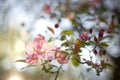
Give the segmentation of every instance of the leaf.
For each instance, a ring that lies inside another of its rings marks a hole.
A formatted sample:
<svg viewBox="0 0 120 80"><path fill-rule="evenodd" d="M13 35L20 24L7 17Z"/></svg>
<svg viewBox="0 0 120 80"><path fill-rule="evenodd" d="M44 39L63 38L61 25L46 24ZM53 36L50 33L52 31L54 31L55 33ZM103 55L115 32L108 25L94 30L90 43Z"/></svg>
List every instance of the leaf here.
<svg viewBox="0 0 120 80"><path fill-rule="evenodd" d="M50 17L53 18L57 17L57 14L55 13L51 13Z"/></svg>
<svg viewBox="0 0 120 80"><path fill-rule="evenodd" d="M72 35L73 33L73 31L69 30L64 30L60 33L63 35Z"/></svg>
<svg viewBox="0 0 120 80"><path fill-rule="evenodd" d="M94 40L97 45L98 43L99 42L97 37L94 35Z"/></svg>
<svg viewBox="0 0 120 80"><path fill-rule="evenodd" d="M14 62L22 62L26 63L26 60L22 59L24 60L17 60Z"/></svg>
<svg viewBox="0 0 120 80"><path fill-rule="evenodd" d="M66 48L69 44L69 42L67 41L63 43L62 42L61 46L66 46Z"/></svg>
<svg viewBox="0 0 120 80"><path fill-rule="evenodd" d="M107 24L107 22L104 17L101 17L100 15L99 20Z"/></svg>
<svg viewBox="0 0 120 80"><path fill-rule="evenodd" d="M103 63L102 65L102 69L105 69L107 67L112 67L112 65L108 63Z"/></svg>
<svg viewBox="0 0 120 80"><path fill-rule="evenodd" d="M79 66L79 63L76 59L72 58L71 61L74 66L77 67Z"/></svg>
<svg viewBox="0 0 120 80"><path fill-rule="evenodd" d="M84 44L89 46L90 45L94 44L94 42L92 41L88 41L90 42L85 42Z"/></svg>
<svg viewBox="0 0 120 80"><path fill-rule="evenodd" d="M114 27L114 19L113 18L110 24L109 27L111 29L115 28Z"/></svg>
<svg viewBox="0 0 120 80"><path fill-rule="evenodd" d="M71 20L73 25L76 27L79 25L75 20L74 18L73 20Z"/></svg>
<svg viewBox="0 0 120 80"><path fill-rule="evenodd" d="M22 70L29 67L34 67L38 65L29 65L27 66L22 68L21 70Z"/></svg>
<svg viewBox="0 0 120 80"><path fill-rule="evenodd" d="M60 40L62 40L62 41L66 39L66 36L64 35L62 35Z"/></svg>
<svg viewBox="0 0 120 80"><path fill-rule="evenodd" d="M48 27L47 27L49 31L53 33L54 35L54 30L52 28Z"/></svg>
<svg viewBox="0 0 120 80"><path fill-rule="evenodd" d="M88 8L89 10L89 5L87 4L83 4L81 11L82 12L84 13L89 11Z"/></svg>
<svg viewBox="0 0 120 80"><path fill-rule="evenodd" d="M105 42L102 42L98 45L105 47L106 47L110 46Z"/></svg>
<svg viewBox="0 0 120 80"><path fill-rule="evenodd" d="M49 42L51 42L52 41L52 37L50 37L48 41Z"/></svg>
<svg viewBox="0 0 120 80"><path fill-rule="evenodd" d="M78 53L80 49L81 43L79 39L76 39L74 51L76 53Z"/></svg>
<svg viewBox="0 0 120 80"><path fill-rule="evenodd" d="M87 68L87 72L91 72L89 71L93 69L91 68Z"/></svg>

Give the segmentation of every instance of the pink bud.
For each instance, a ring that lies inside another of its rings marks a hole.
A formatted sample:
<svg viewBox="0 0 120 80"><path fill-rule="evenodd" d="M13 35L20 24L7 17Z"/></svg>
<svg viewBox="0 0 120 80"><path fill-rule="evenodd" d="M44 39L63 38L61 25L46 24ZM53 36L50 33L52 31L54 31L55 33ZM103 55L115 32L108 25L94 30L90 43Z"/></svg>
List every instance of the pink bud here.
<svg viewBox="0 0 120 80"><path fill-rule="evenodd" d="M89 32L92 33L93 31L92 27L90 30L89 28Z"/></svg>
<svg viewBox="0 0 120 80"><path fill-rule="evenodd" d="M105 29L100 29L99 33L98 37L99 35L99 39L103 38L104 30Z"/></svg>
<svg viewBox="0 0 120 80"><path fill-rule="evenodd" d="M87 31L83 32L81 35L80 33L80 38L83 40L90 40L90 38Z"/></svg>

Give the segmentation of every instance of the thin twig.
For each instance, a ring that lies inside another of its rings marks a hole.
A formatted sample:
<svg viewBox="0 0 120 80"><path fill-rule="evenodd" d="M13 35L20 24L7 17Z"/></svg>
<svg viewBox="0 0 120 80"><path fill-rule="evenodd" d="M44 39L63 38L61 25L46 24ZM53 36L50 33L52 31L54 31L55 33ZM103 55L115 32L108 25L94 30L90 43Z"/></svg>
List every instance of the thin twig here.
<svg viewBox="0 0 120 80"><path fill-rule="evenodd" d="M58 69L57 73L55 77L55 80L57 80L59 73L59 72L62 67L62 64Z"/></svg>

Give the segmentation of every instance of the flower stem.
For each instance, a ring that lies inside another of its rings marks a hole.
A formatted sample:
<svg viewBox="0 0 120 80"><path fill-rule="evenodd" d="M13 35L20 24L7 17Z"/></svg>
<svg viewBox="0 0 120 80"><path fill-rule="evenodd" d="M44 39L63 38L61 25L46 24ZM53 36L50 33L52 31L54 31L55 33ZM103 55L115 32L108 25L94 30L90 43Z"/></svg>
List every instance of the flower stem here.
<svg viewBox="0 0 120 80"><path fill-rule="evenodd" d="M55 80L57 80L61 67L62 69L62 64L58 69L57 73L55 77Z"/></svg>

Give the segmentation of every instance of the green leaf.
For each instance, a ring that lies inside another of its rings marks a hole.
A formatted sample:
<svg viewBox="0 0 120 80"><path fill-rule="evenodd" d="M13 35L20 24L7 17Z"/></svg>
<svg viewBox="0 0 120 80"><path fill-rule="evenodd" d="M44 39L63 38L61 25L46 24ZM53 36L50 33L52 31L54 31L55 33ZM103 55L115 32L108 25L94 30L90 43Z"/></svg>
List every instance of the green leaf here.
<svg viewBox="0 0 120 80"><path fill-rule="evenodd" d="M22 70L29 67L34 67L38 65L29 65L27 66L22 68L21 70Z"/></svg>
<svg viewBox="0 0 120 80"><path fill-rule="evenodd" d="M89 71L93 69L91 68L87 68L87 72L91 72Z"/></svg>
<svg viewBox="0 0 120 80"><path fill-rule="evenodd" d="M72 58L71 61L74 66L77 67L79 66L79 63L76 59Z"/></svg>
<svg viewBox="0 0 120 80"><path fill-rule="evenodd" d="M73 33L73 31L69 30L64 30L60 33L63 35L72 35Z"/></svg>
<svg viewBox="0 0 120 80"><path fill-rule="evenodd" d="M92 41L88 41L90 42L85 42L84 44L89 46L90 45L94 44L94 42Z"/></svg>
<svg viewBox="0 0 120 80"><path fill-rule="evenodd" d="M14 62L22 62L26 63L26 60L17 60Z"/></svg>
<svg viewBox="0 0 120 80"><path fill-rule="evenodd" d="M112 65L108 63L103 63L102 65L102 69L105 69L107 67L112 67Z"/></svg>
<svg viewBox="0 0 120 80"><path fill-rule="evenodd" d="M105 42L102 42L98 45L105 47L106 47L110 46Z"/></svg>
<svg viewBox="0 0 120 80"><path fill-rule="evenodd" d="M62 41L66 39L66 36L64 35L62 35L61 38Z"/></svg>
<svg viewBox="0 0 120 80"><path fill-rule="evenodd" d="M50 17L52 18L56 18L57 16L57 14L55 13L51 13Z"/></svg>
<svg viewBox="0 0 120 80"><path fill-rule="evenodd" d="M51 42L52 41L52 37L50 37L48 41L49 42Z"/></svg>
<svg viewBox="0 0 120 80"><path fill-rule="evenodd" d="M88 4L83 4L81 11L81 12L85 13L88 12L89 6Z"/></svg>
<svg viewBox="0 0 120 80"><path fill-rule="evenodd" d="M67 46L65 47L69 46L70 42L68 41L65 42L60 45L63 46Z"/></svg>
<svg viewBox="0 0 120 80"><path fill-rule="evenodd" d="M99 20L107 24L107 20L106 22L105 17L103 17L99 16Z"/></svg>
<svg viewBox="0 0 120 80"><path fill-rule="evenodd" d="M76 27L78 27L79 24L75 21L75 19L71 20L73 25Z"/></svg>

